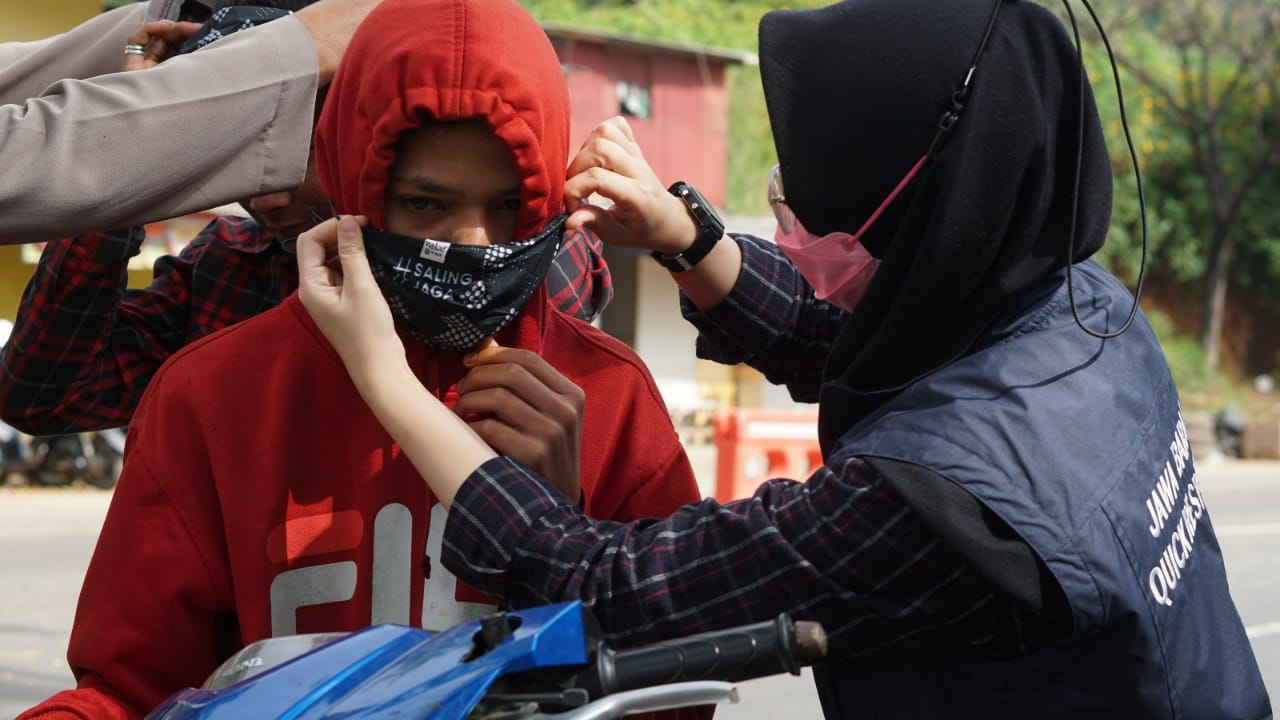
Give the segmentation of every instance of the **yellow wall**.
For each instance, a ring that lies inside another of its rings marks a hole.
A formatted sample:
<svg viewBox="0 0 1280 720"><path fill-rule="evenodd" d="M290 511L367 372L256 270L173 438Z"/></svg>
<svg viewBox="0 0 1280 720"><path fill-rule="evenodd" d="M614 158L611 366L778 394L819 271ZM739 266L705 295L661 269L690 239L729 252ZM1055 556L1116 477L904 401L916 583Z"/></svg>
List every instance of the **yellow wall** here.
<svg viewBox="0 0 1280 720"><path fill-rule="evenodd" d="M62 32L102 11L102 0L42 0L35 2L28 0L0 0L0 42L38 39ZM24 260L23 248L19 246L0 246L0 318L13 320L23 291L34 269L34 265ZM151 277L148 271L130 272L130 286L145 286ZM26 255L30 260L32 249L27 248Z"/></svg>
<svg viewBox="0 0 1280 720"><path fill-rule="evenodd" d="M28 0L0 0L0 41L34 40L65 31L102 10L102 0L42 0L35 2Z"/></svg>
<svg viewBox="0 0 1280 720"><path fill-rule="evenodd" d="M30 277L34 267L21 261L21 246L0 246L0 317L13 321L16 317L16 312L22 292Z"/></svg>
<svg viewBox="0 0 1280 720"><path fill-rule="evenodd" d="M22 294L35 269L34 261L39 257L39 249L35 246L26 247L15 245L0 246L0 317L11 321L15 320ZM152 251L143 261L131 263L131 268L136 264L142 265L139 269L130 269L128 286L132 288L143 288L150 284L152 277L150 265L157 253L149 247Z"/></svg>

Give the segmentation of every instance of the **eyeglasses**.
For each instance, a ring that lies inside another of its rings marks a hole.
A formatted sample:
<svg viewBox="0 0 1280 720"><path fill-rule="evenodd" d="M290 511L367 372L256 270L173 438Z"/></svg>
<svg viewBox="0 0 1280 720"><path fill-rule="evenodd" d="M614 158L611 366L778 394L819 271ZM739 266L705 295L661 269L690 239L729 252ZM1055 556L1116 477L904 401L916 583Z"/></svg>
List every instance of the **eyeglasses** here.
<svg viewBox="0 0 1280 720"><path fill-rule="evenodd" d="M952 93L951 105L937 121L937 130L925 154L917 161L861 227L853 237L856 242L910 182L924 165L935 153L958 120L966 102L968 92L977 64L987 45L1003 0L996 0L980 43L974 55L961 86ZM787 204L779 165L775 164L770 171L767 188L769 205L783 233L790 234L797 224L794 213Z"/></svg>
<svg viewBox="0 0 1280 720"><path fill-rule="evenodd" d="M771 170L768 182L768 201L781 231L789 235L797 225L794 213L787 205L779 165L775 164ZM852 242L857 242L867 230L878 218L909 183L923 166L928 158L927 154L919 159L852 237Z"/></svg>
<svg viewBox="0 0 1280 720"><path fill-rule="evenodd" d="M774 164L770 172L767 185L768 202L780 229L786 234L790 234L794 227L794 215L787 204L782 182L779 164Z"/></svg>

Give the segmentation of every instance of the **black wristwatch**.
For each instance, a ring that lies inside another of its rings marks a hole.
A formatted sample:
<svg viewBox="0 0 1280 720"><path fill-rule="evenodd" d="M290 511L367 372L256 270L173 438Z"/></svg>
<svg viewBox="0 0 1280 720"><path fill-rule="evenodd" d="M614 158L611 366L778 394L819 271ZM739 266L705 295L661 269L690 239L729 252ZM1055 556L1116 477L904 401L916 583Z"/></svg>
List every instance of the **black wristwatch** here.
<svg viewBox="0 0 1280 720"><path fill-rule="evenodd" d="M682 181L670 185L669 192L682 200L700 229L691 247L679 253L668 255L655 251L650 253L654 259L671 272L683 272L692 268L705 257L723 236L725 229L724 223L704 197L692 186Z"/></svg>

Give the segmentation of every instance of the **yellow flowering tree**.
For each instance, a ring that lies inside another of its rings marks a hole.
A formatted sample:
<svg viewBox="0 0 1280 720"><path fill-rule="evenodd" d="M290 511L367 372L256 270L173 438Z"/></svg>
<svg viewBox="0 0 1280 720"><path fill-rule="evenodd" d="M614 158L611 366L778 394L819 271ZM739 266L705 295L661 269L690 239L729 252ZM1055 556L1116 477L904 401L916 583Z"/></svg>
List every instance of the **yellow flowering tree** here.
<svg viewBox="0 0 1280 720"><path fill-rule="evenodd" d="M1126 107L1146 186L1154 268L1185 280L1200 279L1202 318L1198 336L1209 370L1218 369L1227 289L1234 282L1249 287L1257 302L1274 307L1280 304L1280 206L1273 201L1280 186L1280 107L1275 103L1280 94L1280 0L1141 0L1113 6L1102 21L1115 32L1113 45L1126 89ZM1098 93L1117 170L1117 222L1131 240L1110 251L1136 261L1136 201L1121 183L1131 180L1131 170L1113 101ZM1095 73L1106 64L1096 40L1088 63Z"/></svg>

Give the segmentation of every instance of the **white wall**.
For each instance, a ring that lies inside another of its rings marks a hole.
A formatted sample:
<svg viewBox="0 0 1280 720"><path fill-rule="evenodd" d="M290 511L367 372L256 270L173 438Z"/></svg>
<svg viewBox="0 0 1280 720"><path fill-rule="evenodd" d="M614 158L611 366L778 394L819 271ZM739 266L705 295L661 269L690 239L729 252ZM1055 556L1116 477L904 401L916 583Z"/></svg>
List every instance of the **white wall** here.
<svg viewBox="0 0 1280 720"><path fill-rule="evenodd" d="M636 324L635 349L649 367L669 408L674 412L708 407L712 401L701 398L697 386L697 362L695 352L696 330L680 316L677 290L667 271L647 258L641 256L638 260L637 285L638 296ZM771 240L776 225L772 215L762 216L725 216L728 231L748 233ZM813 405L804 405L793 402L785 388L770 385L766 382L762 390L762 407L774 409L812 409Z"/></svg>
<svg viewBox="0 0 1280 720"><path fill-rule="evenodd" d="M639 258L638 276L638 292L635 349L650 369L670 410L674 411L695 409L704 405L697 390L697 365L695 351L696 330L680 315L678 291L668 272L656 263L646 258Z"/></svg>

